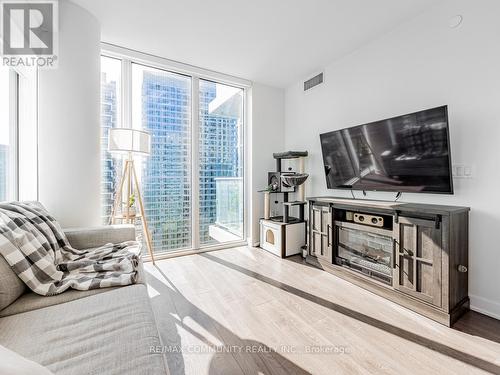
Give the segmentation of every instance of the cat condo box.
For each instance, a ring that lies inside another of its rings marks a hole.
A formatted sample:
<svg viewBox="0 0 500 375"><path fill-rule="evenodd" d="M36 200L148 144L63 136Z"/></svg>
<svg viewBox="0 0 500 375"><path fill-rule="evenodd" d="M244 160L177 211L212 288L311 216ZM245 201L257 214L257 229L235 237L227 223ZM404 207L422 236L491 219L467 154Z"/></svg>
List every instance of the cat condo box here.
<svg viewBox="0 0 500 375"><path fill-rule="evenodd" d="M279 257L283 258L298 254L301 254L302 248L306 243L306 222L304 221L293 223L285 223L271 220L261 219L260 222L260 247L265 250Z"/></svg>

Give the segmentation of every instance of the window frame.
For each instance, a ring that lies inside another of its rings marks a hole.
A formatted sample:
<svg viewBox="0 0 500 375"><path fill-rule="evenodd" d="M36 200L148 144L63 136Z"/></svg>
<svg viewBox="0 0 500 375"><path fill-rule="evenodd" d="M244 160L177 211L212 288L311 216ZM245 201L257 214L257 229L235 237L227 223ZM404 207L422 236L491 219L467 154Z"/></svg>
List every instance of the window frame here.
<svg viewBox="0 0 500 375"><path fill-rule="evenodd" d="M39 73L38 68L22 67L18 67L13 69L16 76L15 83L16 111L15 113L16 127L16 200L39 200L39 174L38 135L38 83Z"/></svg>
<svg viewBox="0 0 500 375"><path fill-rule="evenodd" d="M9 149L8 154L8 161L6 165L5 188L5 201L19 200L19 116L19 74L15 69L6 67L8 85L7 89L8 95L8 117L7 121L8 131L8 145Z"/></svg>
<svg viewBox="0 0 500 375"><path fill-rule="evenodd" d="M9 74L9 100L9 107L10 105L9 114L9 141L12 148L11 152L12 158L9 162L8 169L12 176L7 182L7 200L19 200L19 121L19 74L15 69L10 69Z"/></svg>
<svg viewBox="0 0 500 375"><path fill-rule="evenodd" d="M248 164L249 136L250 123L248 105L249 92L252 86L252 82L247 80L163 58L110 44L101 42L101 56L113 58L121 60L121 78L120 93L121 99L120 108L121 127L132 128L132 64L137 64L191 77L191 151L190 155L191 169L191 225L192 229L191 242L191 248L175 250L154 254L156 259L159 259L226 248L246 245L249 231L250 209L247 197L250 197ZM243 128L242 137L243 150L242 155L243 201L243 236L241 240L212 245L206 245L200 246L199 199L200 192L199 175L199 137L200 127L199 104L199 83L200 79L231 86L241 89L243 93L243 100L242 123ZM149 255L144 255L145 260L149 260Z"/></svg>
<svg viewBox="0 0 500 375"><path fill-rule="evenodd" d="M16 67L9 69L9 104L9 121L8 119L10 153L11 157L7 166L8 170L7 192L6 200L39 200L39 190L38 165L39 161L38 152L38 68Z"/></svg>

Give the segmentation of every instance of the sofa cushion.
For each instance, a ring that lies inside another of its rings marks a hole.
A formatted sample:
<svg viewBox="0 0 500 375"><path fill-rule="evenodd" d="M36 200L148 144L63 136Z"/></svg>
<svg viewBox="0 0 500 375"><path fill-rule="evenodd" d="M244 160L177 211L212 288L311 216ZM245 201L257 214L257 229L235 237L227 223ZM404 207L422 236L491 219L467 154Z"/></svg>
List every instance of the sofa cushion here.
<svg viewBox="0 0 500 375"><path fill-rule="evenodd" d="M38 309L50 306L64 303L93 295L110 291L122 287L111 287L107 288L101 288L82 291L70 289L60 294L52 296L41 296L29 290L8 306L2 310L0 310L0 317L3 317L21 313ZM143 263L139 261L137 280L136 284L145 284L145 280Z"/></svg>
<svg viewBox="0 0 500 375"><path fill-rule="evenodd" d="M65 228L64 231L67 238L72 247L79 249L96 248L111 243L119 243L127 241L136 241L135 228L134 224L121 224L119 225L111 225L96 227L74 228Z"/></svg>
<svg viewBox="0 0 500 375"><path fill-rule="evenodd" d="M0 311L11 304L23 294L25 290L25 285L23 281L18 277L7 262L1 254L0 257Z"/></svg>
<svg viewBox="0 0 500 375"><path fill-rule="evenodd" d="M103 374L115 375L134 374L140 375L153 374L166 374L167 372L162 354L152 352L151 348L160 344L160 340L147 292L146 286L141 284L122 287L69 302L6 317L0 319L0 344L48 368L56 375Z"/></svg>
<svg viewBox="0 0 500 375"><path fill-rule="evenodd" d="M49 370L35 362L27 359L18 354L0 345L0 358L2 359L0 362L0 374L5 375L53 375Z"/></svg>

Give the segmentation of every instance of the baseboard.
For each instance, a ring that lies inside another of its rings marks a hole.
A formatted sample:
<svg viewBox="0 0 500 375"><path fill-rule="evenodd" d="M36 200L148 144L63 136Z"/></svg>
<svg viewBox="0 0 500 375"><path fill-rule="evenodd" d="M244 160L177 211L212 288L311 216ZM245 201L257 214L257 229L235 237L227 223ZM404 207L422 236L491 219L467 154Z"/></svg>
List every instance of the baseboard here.
<svg viewBox="0 0 500 375"><path fill-rule="evenodd" d="M260 241L256 240L255 242L250 236L249 238L248 236L247 241L248 246L254 247L258 247L260 245Z"/></svg>
<svg viewBox="0 0 500 375"><path fill-rule="evenodd" d="M481 313L500 320L500 303L481 297L470 295L470 309L477 312Z"/></svg>

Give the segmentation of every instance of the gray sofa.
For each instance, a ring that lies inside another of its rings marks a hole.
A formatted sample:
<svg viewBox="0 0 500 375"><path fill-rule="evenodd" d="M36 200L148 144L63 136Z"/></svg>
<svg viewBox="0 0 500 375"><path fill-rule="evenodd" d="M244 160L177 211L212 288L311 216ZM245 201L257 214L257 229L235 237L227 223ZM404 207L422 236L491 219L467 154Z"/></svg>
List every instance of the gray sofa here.
<svg viewBox="0 0 500 375"><path fill-rule="evenodd" d="M162 353L155 353L153 348L161 345L160 339L144 280L144 272L141 263L138 283L130 286L98 289L87 291L70 290L57 296L45 297L37 295L25 288L21 280L17 278L0 254L0 293L2 298L7 297L15 300L0 311L0 345L44 366L57 375L124 374L168 374ZM119 242L136 239L134 227L129 225L64 230L72 246L79 249L93 248L111 242Z"/></svg>

